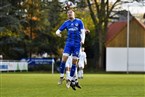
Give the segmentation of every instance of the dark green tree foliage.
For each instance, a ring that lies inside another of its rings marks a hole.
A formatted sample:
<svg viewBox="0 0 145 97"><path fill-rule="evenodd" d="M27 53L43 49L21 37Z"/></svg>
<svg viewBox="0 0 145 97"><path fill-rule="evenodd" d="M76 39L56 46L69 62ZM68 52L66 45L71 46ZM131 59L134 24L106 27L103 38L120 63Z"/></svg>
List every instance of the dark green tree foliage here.
<svg viewBox="0 0 145 97"><path fill-rule="evenodd" d="M40 21L38 21L38 23L39 27L43 25L43 29L42 27L41 30L34 31L38 34L37 35L36 38L32 40L33 44L32 47L36 49L34 50L32 50L38 53L41 53L46 52L51 55L52 54L56 54L57 56L57 52L59 48L59 40L57 36L56 38L55 32L57 29L58 25L60 25L60 20L61 20L60 16L61 8L60 3L56 0L51 1L53 2L47 2L45 1L41 3L41 10Z"/></svg>
<svg viewBox="0 0 145 97"><path fill-rule="evenodd" d="M20 48L16 48L20 46L21 45L17 45L20 43L21 39L19 38L21 34L20 33L21 28L20 25L19 19L17 17L16 11L17 11L15 7L16 7L16 3L10 3L14 0L0 0L0 55L1 53L4 57L5 58L9 58L7 59L14 58L14 59L19 57L16 57L19 55L23 55L23 50ZM19 0L15 0L17 1Z"/></svg>
<svg viewBox="0 0 145 97"><path fill-rule="evenodd" d="M51 31L55 28L58 23L60 19L60 15L61 7L59 2L57 1L59 0L52 0L52 1L49 5L48 18L48 20L50 23L48 30Z"/></svg>
<svg viewBox="0 0 145 97"><path fill-rule="evenodd" d="M45 51L45 52L57 54L58 50L64 45L64 42L59 42L64 40L64 38L60 38L56 37L55 32L61 24L64 19L64 15L59 16L61 15L59 14L63 13L61 7L60 9L60 4L57 0L53 0L53 2L49 2L46 0L0 0L0 49L0 54L2 54L3 55L5 59L19 59L23 57L31 57L32 52L33 53L41 53Z"/></svg>
<svg viewBox="0 0 145 97"><path fill-rule="evenodd" d="M0 31L3 32L4 29L12 30L11 31L16 33L16 31L17 33L20 28L20 24L18 18L17 19L15 11L17 10L15 10L13 5L8 1L10 0L0 0L0 18L1 22L0 23L0 27L2 27Z"/></svg>

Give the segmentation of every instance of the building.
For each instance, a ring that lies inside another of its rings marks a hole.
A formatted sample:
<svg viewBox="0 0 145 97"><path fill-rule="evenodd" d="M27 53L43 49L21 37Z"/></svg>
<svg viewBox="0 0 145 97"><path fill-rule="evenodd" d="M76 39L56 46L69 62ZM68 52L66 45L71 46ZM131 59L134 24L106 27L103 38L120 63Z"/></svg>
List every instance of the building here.
<svg viewBox="0 0 145 97"><path fill-rule="evenodd" d="M106 43L106 71L111 71L136 72L145 72L145 26L134 17L133 16L129 23L129 34L127 34L127 22L125 21L112 23L109 27L107 34ZM128 42L128 47L127 45Z"/></svg>

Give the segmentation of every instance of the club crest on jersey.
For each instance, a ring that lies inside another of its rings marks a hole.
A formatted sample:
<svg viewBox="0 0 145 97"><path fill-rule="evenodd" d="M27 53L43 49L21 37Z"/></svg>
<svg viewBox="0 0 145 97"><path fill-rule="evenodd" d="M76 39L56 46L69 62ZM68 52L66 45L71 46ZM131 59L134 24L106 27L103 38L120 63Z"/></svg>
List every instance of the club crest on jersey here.
<svg viewBox="0 0 145 97"><path fill-rule="evenodd" d="M78 26L78 23L76 23L75 26Z"/></svg>

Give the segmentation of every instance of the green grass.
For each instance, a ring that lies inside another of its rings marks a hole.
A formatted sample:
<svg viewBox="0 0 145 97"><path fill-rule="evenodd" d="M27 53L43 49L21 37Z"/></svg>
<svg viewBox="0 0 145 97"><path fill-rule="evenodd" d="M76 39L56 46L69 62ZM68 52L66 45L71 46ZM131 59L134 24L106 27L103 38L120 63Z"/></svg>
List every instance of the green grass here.
<svg viewBox="0 0 145 97"><path fill-rule="evenodd" d="M57 85L57 82L59 78L59 75L57 74L51 75L53 74L29 74L31 73L22 74L14 73L10 74L4 73L0 73L0 97L145 97L145 76L142 74L85 74L83 80L79 80L82 87L82 89L77 89L77 91L73 91L70 87L68 90L65 86L65 83L64 83L60 86Z"/></svg>

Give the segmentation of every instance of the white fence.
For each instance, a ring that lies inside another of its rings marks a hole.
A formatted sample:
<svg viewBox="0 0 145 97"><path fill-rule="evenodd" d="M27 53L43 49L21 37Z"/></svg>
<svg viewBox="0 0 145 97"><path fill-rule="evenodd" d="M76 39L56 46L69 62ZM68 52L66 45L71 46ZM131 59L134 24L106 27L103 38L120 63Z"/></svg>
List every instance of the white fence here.
<svg viewBox="0 0 145 97"><path fill-rule="evenodd" d="M0 60L0 71L28 71L28 63L24 61L21 62L21 61L7 60Z"/></svg>
<svg viewBox="0 0 145 97"><path fill-rule="evenodd" d="M106 71L121 71L125 72L123 71L127 72L131 71L132 72L145 72L145 48L128 48L130 49L124 48L107 48L106 54L107 52L106 59Z"/></svg>

